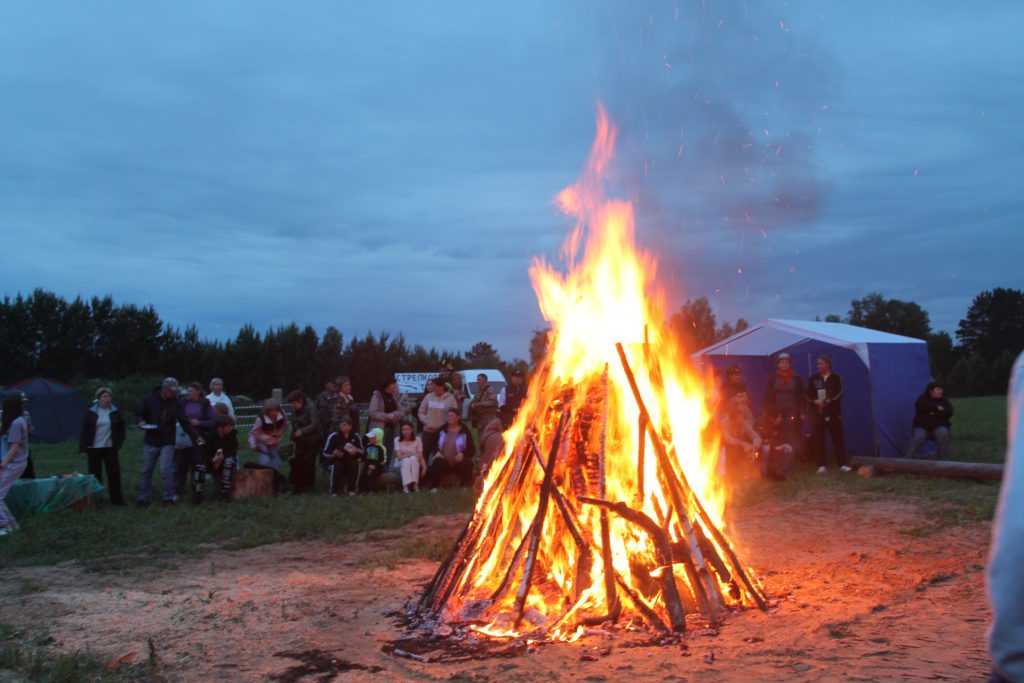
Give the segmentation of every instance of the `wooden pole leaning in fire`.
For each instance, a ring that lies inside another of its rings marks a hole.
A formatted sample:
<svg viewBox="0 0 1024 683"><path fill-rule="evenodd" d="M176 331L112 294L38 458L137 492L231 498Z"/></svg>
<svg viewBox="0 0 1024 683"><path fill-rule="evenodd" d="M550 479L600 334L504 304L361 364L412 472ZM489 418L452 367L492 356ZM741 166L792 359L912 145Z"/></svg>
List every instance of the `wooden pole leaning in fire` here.
<svg viewBox="0 0 1024 683"><path fill-rule="evenodd" d="M621 607L618 601L613 573L613 563L611 543L610 522L607 509L601 509L599 518L602 549L602 560L604 567L604 575L606 602L608 609L608 616L611 621L616 621L620 612ZM602 411L602 420L599 449L599 494L602 499L606 496L606 452L608 421L608 367L606 363L602 378L603 388Z"/></svg>
<svg viewBox="0 0 1024 683"><path fill-rule="evenodd" d="M688 511L691 507L704 527L724 553L734 575L739 577L746 591L761 609L767 609L767 605L761 592L756 588L725 537L710 518L699 499L688 484L684 473L674 467L665 445L650 420L649 414L621 343L615 344L622 366L640 412L648 415L648 431L660 468L664 471L669 490L680 521L685 527L689 526ZM687 539L691 552L697 557L700 551L691 528ZM714 592L720 596L716 585Z"/></svg>

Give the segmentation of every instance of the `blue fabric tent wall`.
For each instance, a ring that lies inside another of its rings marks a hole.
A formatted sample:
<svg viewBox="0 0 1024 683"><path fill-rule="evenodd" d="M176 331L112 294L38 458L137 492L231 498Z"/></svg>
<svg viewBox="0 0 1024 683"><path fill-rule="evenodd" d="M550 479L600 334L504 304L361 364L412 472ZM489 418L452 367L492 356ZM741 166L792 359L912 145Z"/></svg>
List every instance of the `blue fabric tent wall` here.
<svg viewBox="0 0 1024 683"><path fill-rule="evenodd" d="M776 320L767 320L693 355L696 360L720 372L733 365L739 365L744 375L756 414L763 409L764 391L770 376L775 371L775 359L783 350L792 356L794 369L804 381L816 371L816 358L823 353L831 353L834 369L844 379L843 418L847 449L852 454L897 457L902 455L910 438L915 400L930 380L930 368L927 346L923 341L835 323Z"/></svg>
<svg viewBox="0 0 1024 683"><path fill-rule="evenodd" d="M23 393L30 399L26 407L32 418L32 441L59 442L75 438L79 435L86 408L84 401L72 387L56 380L45 378L33 378L24 380L6 388L4 393L17 392Z"/></svg>

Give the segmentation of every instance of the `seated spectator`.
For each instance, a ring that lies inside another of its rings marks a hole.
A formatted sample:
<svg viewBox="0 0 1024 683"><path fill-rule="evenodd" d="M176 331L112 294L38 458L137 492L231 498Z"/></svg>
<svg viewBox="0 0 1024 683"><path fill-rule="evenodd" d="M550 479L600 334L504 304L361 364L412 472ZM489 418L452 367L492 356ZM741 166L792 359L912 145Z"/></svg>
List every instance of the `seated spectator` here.
<svg viewBox="0 0 1024 683"><path fill-rule="evenodd" d="M352 496L356 495L360 461L364 455L363 442L350 417L344 416L340 421L337 431L333 432L326 441L323 453L324 460L327 464L330 487L330 495L334 497L345 494Z"/></svg>
<svg viewBox="0 0 1024 683"><path fill-rule="evenodd" d="M294 390L287 396L293 410L292 427L292 441L294 445L294 453L289 474L289 480L297 494L314 490L316 479L316 465L317 455L321 449L324 438L316 406L302 391Z"/></svg>
<svg viewBox="0 0 1024 683"><path fill-rule="evenodd" d="M744 463L755 461L763 442L761 437L754 428L747 402L747 396L745 392L741 392L734 395L728 405L722 424L722 437L725 454L726 471L732 476L739 476Z"/></svg>
<svg viewBox="0 0 1024 683"><path fill-rule="evenodd" d="M953 406L944 396L944 387L941 383L933 382L928 384L923 394L916 399L912 438L906 452L906 457L914 458L922 445L929 440L935 442L938 460L948 459L949 453L951 420L953 413Z"/></svg>
<svg viewBox="0 0 1024 683"><path fill-rule="evenodd" d="M259 465L266 467L270 467L279 473L281 468L280 447L287 421L279 403L273 399L268 399L263 403L262 412L256 419L247 439L250 447L258 456Z"/></svg>
<svg viewBox="0 0 1024 683"><path fill-rule="evenodd" d="M419 407L417 415L422 428L421 435L424 453L431 454L437 451L437 445L440 433L447 423L447 411L458 408L457 403L453 395L448 392L442 379L439 377L428 382L427 391Z"/></svg>
<svg viewBox="0 0 1024 683"><path fill-rule="evenodd" d="M793 466L795 450L793 443L794 435L788 423L788 417L784 411L778 408L773 408L766 411L756 426L757 431L763 441L762 446L757 456L757 465L761 477L778 481L784 481Z"/></svg>
<svg viewBox="0 0 1024 683"><path fill-rule="evenodd" d="M437 491L442 476L455 473L463 486L468 486L472 483L473 469L473 458L475 454L475 446L472 436L464 425L458 412L454 409L447 412L447 425L440 434L437 452L430 456L425 483L432 493Z"/></svg>
<svg viewBox="0 0 1024 683"><path fill-rule="evenodd" d="M215 428L207 440L206 447L207 468L220 483L219 488L223 500L230 500L230 496L234 482L234 476L238 466L238 441L234 418L230 415L224 414L218 416L215 420ZM200 495L202 492L202 483L200 483Z"/></svg>
<svg viewBox="0 0 1024 683"><path fill-rule="evenodd" d="M357 433L360 428L360 410L353 397L351 380L344 376L337 379L339 390L339 399L334 405L333 412L331 418L332 431L337 431L342 419L345 417L349 418Z"/></svg>
<svg viewBox="0 0 1024 683"><path fill-rule="evenodd" d="M389 463L387 450L383 443L385 433L381 427L370 429L366 436L364 456L359 462L359 469L357 485L359 493L368 493L375 488L377 479L386 471Z"/></svg>
<svg viewBox="0 0 1024 683"><path fill-rule="evenodd" d="M722 383L720 389L720 403L724 408L727 413L732 400L739 393L747 394L747 387L743 379L740 367L736 364L727 369L725 380Z"/></svg>
<svg viewBox="0 0 1024 683"><path fill-rule="evenodd" d="M492 419L485 427L480 437L480 475L473 487L482 490L482 485L497 457L502 453L504 446L502 423L500 419Z"/></svg>
<svg viewBox="0 0 1024 683"><path fill-rule="evenodd" d="M416 434L413 426L410 422L406 421L400 425L400 435L394 440L394 456L397 460L404 493L417 492L421 474L426 471L423 452L423 445L421 440Z"/></svg>
<svg viewBox="0 0 1024 683"><path fill-rule="evenodd" d="M234 419L235 415L233 404L230 398L224 391L224 384L222 379L218 378L213 378L209 383L210 392L206 397L215 410L220 405L226 406L228 414Z"/></svg>

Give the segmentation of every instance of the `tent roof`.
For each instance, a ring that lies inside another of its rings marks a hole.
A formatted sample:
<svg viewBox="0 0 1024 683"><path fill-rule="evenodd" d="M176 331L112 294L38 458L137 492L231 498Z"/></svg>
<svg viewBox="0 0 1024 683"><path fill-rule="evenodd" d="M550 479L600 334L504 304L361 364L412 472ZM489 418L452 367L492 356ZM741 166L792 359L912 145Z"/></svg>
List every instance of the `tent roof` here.
<svg viewBox="0 0 1024 683"><path fill-rule="evenodd" d="M694 356L707 355L735 355L766 356L774 354L809 339L817 340L855 351L865 364L869 366L868 344L925 344L923 340L878 331L842 323L773 319L767 319L725 339L697 352Z"/></svg>
<svg viewBox="0 0 1024 683"><path fill-rule="evenodd" d="M61 381L50 378L34 377L36 378L27 378L5 388L8 391L20 391L28 393L66 393L74 391L73 387Z"/></svg>

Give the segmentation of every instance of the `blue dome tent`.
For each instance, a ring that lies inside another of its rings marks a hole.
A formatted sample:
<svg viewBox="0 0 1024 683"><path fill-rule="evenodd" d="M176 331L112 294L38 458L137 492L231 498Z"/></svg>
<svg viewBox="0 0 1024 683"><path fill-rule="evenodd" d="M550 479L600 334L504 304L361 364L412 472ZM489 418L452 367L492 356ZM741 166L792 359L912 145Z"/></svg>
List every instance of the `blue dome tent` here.
<svg viewBox="0 0 1024 683"><path fill-rule="evenodd" d="M844 429L847 449L851 454L890 457L901 457L910 439L915 401L930 380L930 366L927 345L921 340L839 323L767 319L692 355L698 365L720 372L733 365L739 366L746 382L755 415L763 410L764 391L779 353L786 352L791 356L794 369L806 383L808 377L816 372L816 359L820 354L831 353L834 371L843 378L845 391L842 401Z"/></svg>
<svg viewBox="0 0 1024 683"><path fill-rule="evenodd" d="M30 378L7 387L3 393L22 393L30 400L26 407L31 416L33 429L31 441L58 442L75 438L79 435L86 408L84 401L72 387L62 382L47 378Z"/></svg>

